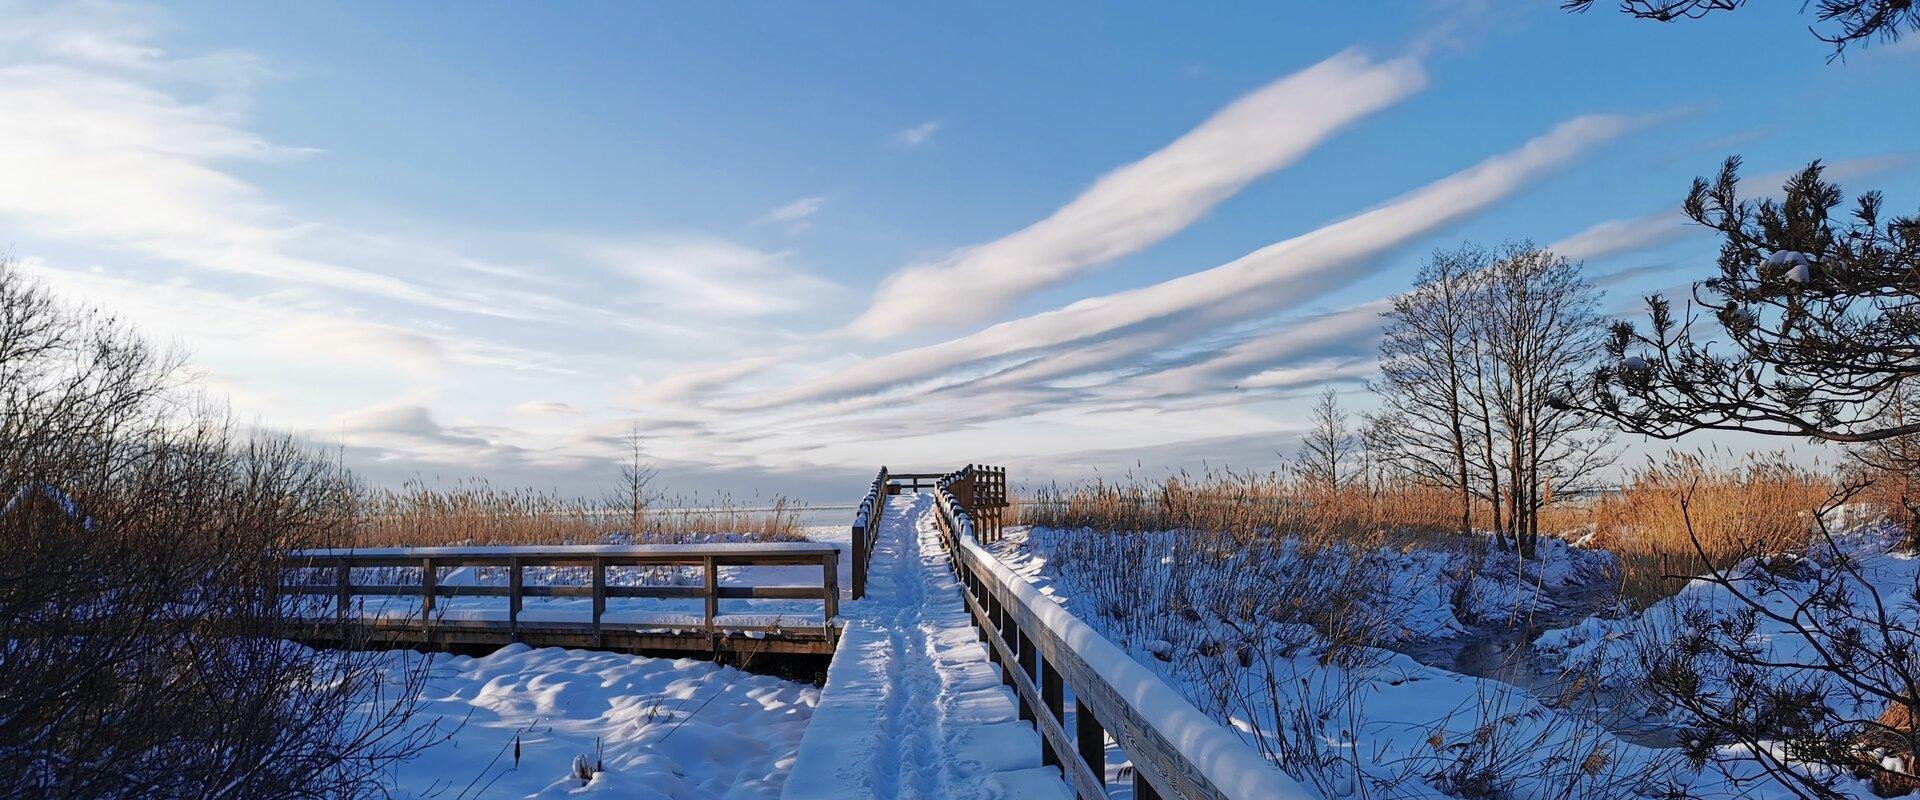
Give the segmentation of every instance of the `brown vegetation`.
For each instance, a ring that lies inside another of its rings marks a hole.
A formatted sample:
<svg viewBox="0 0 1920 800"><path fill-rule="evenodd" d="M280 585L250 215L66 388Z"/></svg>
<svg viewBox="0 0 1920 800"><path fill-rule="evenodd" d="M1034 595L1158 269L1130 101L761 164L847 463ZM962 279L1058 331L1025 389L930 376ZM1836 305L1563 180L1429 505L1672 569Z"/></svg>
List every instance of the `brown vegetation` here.
<svg viewBox="0 0 1920 800"><path fill-rule="evenodd" d="M1681 513L1680 497L1690 493L1693 527L1707 556L1722 565L1755 555L1803 550L1814 527L1812 516L1835 488L1833 479L1776 455L1733 458L1675 452L1630 474L1621 491L1579 498L1561 498L1542 515L1542 530L1573 540L1592 532L1587 544L1613 551L1620 560L1621 595L1641 606L1675 593L1687 577L1705 570ZM1276 535L1302 535L1312 540L1403 547L1458 542L1457 498L1446 488L1376 477L1358 478L1336 489L1282 472L1256 474L1210 471L1196 477L1183 472L1156 484L1137 480L1047 487L1019 506L1022 524L1122 532L1181 530L1225 533L1240 541ZM1492 513L1483 502L1474 512L1476 527L1485 528Z"/></svg>
<svg viewBox="0 0 1920 800"><path fill-rule="evenodd" d="M436 488L415 480L401 489L373 491L364 499L353 542L361 546L508 545L603 543L613 541L675 542L698 541L733 535L752 540L778 541L803 539L798 518L803 508L779 496L750 508L738 506L727 496L702 507L696 500L675 508L642 507L637 511L625 497L601 502L524 488L500 489L481 481L460 482L449 488ZM636 527L644 532L640 537L629 535Z"/></svg>
<svg viewBox="0 0 1920 800"><path fill-rule="evenodd" d="M1594 545L1613 551L1620 558L1622 595L1642 605L1676 593L1690 577L1706 572L1708 562L1726 567L1753 556L1804 551L1816 527L1814 516L1835 488L1832 479L1788 461L1784 456L1748 454L1730 467L1708 454L1674 452L1632 473L1621 491L1602 498L1593 506ZM1681 506L1687 498L1692 534Z"/></svg>

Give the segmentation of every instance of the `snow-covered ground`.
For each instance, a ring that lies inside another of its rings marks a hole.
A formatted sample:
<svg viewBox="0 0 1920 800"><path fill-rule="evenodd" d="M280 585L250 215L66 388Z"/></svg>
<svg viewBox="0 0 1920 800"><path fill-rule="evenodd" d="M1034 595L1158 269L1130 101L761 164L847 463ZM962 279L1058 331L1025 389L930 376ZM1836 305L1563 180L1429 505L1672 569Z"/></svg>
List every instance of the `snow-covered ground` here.
<svg viewBox="0 0 1920 800"><path fill-rule="evenodd" d="M783 795L788 800L858 800L862 798L1072 798L1056 769L1042 766L1038 733L1019 720L1013 692L1003 686L972 626L933 522L931 495L907 494L892 496L870 569L868 598L842 607L847 627L817 711Z"/></svg>
<svg viewBox="0 0 1920 800"><path fill-rule="evenodd" d="M1254 555L1205 547L1176 548L1177 534L1100 535L1082 531L1015 530L995 548L1002 559L1180 689L1195 705L1232 724L1324 796L1411 798L1485 797L1515 800L1558 798L1713 797L1784 798L1796 796L1746 760L1730 757L1698 770L1675 747L1647 746L1644 738L1604 715L1615 694L1581 702L1542 689L1568 683L1527 679L1536 665L1517 660L1485 676L1466 675L1414 659L1424 643L1481 636L1490 625L1524 623L1525 612L1568 599L1604 574L1597 554L1552 540L1534 565L1516 565L1495 559L1466 570L1460 553L1425 551L1386 552L1365 574L1371 588L1358 594L1338 585L1342 570L1371 556L1319 560L1284 547ZM1557 654L1619 677L1613 691L1633 691L1628 658L1619 644L1664 612L1658 606L1643 617L1592 619L1541 638ZM1912 595L1920 559L1882 554L1869 564L1877 584L1894 596ZM1383 628L1336 643L1314 626L1313 605L1352 604L1348 619ZM1727 602L1698 584L1669 605L1693 607ZM1872 797L1866 782L1847 779L1840 788L1851 796ZM1123 572L1138 589L1115 595Z"/></svg>
<svg viewBox="0 0 1920 800"><path fill-rule="evenodd" d="M819 697L817 687L689 659L669 659L514 645L482 658L397 652L387 656L395 674L432 660L416 722L435 725L443 740L391 773L391 791L396 798L507 798L587 795L638 800L680 800L776 798ZM571 777L577 755L602 769L589 783Z"/></svg>

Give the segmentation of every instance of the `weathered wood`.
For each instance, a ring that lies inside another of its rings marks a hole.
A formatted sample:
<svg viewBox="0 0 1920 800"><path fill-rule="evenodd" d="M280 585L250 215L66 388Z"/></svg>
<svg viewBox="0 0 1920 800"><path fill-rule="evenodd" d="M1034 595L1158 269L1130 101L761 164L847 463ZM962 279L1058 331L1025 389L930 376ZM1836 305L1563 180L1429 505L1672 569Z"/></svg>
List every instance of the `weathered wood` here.
<svg viewBox="0 0 1920 800"><path fill-rule="evenodd" d="M704 575L706 600L705 598L703 626L709 629L713 628L718 612L719 589L718 578L718 568L713 559L708 558L705 563Z"/></svg>
<svg viewBox="0 0 1920 800"><path fill-rule="evenodd" d="M1004 676L1014 677L1016 693L1027 683L1028 670L1005 669L1007 662L1030 648L1076 695L1079 765L1100 774L1104 769L1104 737L1107 730L1133 763L1142 796L1229 800L1180 749L1171 743L1070 646L1051 630L985 562L995 557L979 548L981 527L999 524L985 512L1004 505L1004 475L972 465L941 480L941 491L936 495L937 521L970 604L977 604L991 651L1001 658ZM1036 726L1044 728L1052 714L1037 715ZM1022 698L1029 703L1045 704L1044 698ZM1017 632L1004 641L1000 632L1005 629ZM1082 792L1082 798L1105 797L1099 793Z"/></svg>
<svg viewBox="0 0 1920 800"><path fill-rule="evenodd" d="M437 581L437 569L435 559L428 557L421 560L422 577L420 593L422 597L423 613L430 618L435 605Z"/></svg>
<svg viewBox="0 0 1920 800"><path fill-rule="evenodd" d="M1083 763L1062 764L1063 777L1082 800L1106 799L1101 779ZM1051 741L1056 749L1067 752L1073 745L1060 722L1050 716L1042 716L1035 720L1036 728L1044 741ZM1030 678L1014 670L1004 670L1017 695L1025 702L1039 703L1039 690ZM1006 640L996 632L988 635L989 652L998 656L997 660L1004 665L1016 663L1016 658ZM976 596L963 592L962 596L977 620L985 616L985 610Z"/></svg>
<svg viewBox="0 0 1920 800"><path fill-rule="evenodd" d="M1039 666L1040 687L1046 713L1055 721L1064 725L1064 686L1060 675L1050 664L1043 661ZM1043 738L1043 764L1053 766L1061 764L1060 754L1053 742Z"/></svg>
<svg viewBox="0 0 1920 800"><path fill-rule="evenodd" d="M518 626L518 618L524 602L523 584L524 572L523 565L519 558L511 558L509 565L509 635L517 634ZM517 636L513 637L517 642Z"/></svg>
<svg viewBox="0 0 1920 800"><path fill-rule="evenodd" d="M1100 796L1104 797L1106 737L1106 733L1091 708L1082 699L1076 698L1075 705L1075 719L1076 723L1075 746L1082 762L1098 777L1101 784L1101 792Z"/></svg>
<svg viewBox="0 0 1920 800"><path fill-rule="evenodd" d="M1016 656L1019 668L1029 681L1037 679L1038 662L1033 645L1025 633L1016 629L1013 634L1017 645ZM1034 706L1024 694L1019 699L1019 713L1022 720L1033 720L1035 715Z"/></svg>

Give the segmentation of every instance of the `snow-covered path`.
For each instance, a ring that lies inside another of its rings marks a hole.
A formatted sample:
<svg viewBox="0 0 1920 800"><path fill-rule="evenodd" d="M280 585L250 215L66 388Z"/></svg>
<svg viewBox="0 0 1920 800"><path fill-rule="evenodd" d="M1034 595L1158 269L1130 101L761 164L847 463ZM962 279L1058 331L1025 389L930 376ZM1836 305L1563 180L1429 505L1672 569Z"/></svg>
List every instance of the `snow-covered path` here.
<svg viewBox="0 0 1920 800"><path fill-rule="evenodd" d="M1014 695L1005 687L972 626L935 527L931 494L904 494L891 497L871 563L868 598L842 607L847 627L782 796L788 800L852 800L858 798L1072 798L1056 768L1041 766L1039 734L1019 720Z"/></svg>

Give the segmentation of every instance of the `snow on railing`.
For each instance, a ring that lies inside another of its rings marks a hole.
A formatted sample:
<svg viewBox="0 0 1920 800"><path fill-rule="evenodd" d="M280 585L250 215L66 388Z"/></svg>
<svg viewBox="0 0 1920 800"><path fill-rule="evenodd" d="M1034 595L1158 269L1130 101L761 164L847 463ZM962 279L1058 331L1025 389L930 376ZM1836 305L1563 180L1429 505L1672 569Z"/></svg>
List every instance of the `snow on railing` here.
<svg viewBox="0 0 1920 800"><path fill-rule="evenodd" d="M986 551L977 540L971 513L951 488L969 477L965 469L944 476L937 485L938 514L971 609L1021 702L1024 717L1034 719L1051 760L1061 763L1063 775L1083 798L1104 797L1104 741L1109 730L1135 766L1137 797L1219 798L1236 800L1310 798L1314 796L1237 735L1202 712L1165 681ZM1076 737L1070 741L1065 734L1061 683L1072 689L1076 699Z"/></svg>
<svg viewBox="0 0 1920 800"><path fill-rule="evenodd" d="M886 498L890 492L888 468L882 465L865 498L860 503L851 528L851 593L853 600L865 597L865 588L870 558L886 508Z"/></svg>

